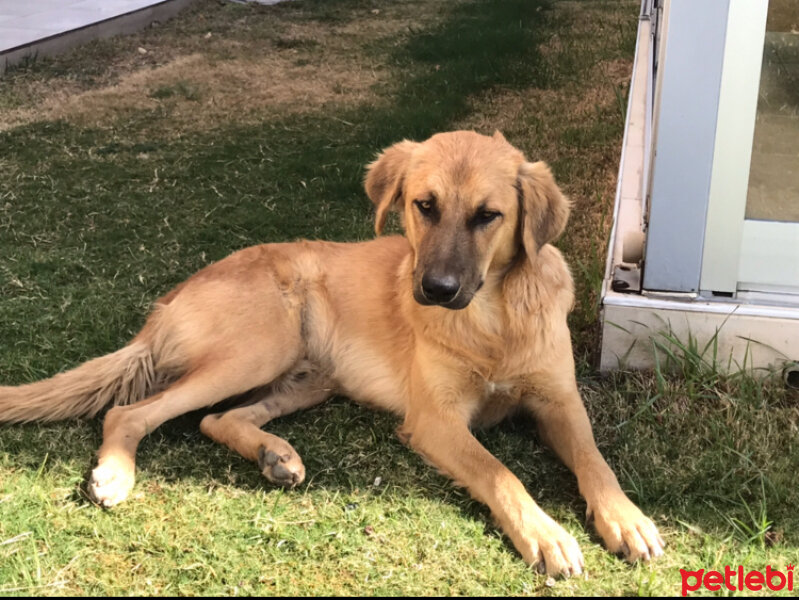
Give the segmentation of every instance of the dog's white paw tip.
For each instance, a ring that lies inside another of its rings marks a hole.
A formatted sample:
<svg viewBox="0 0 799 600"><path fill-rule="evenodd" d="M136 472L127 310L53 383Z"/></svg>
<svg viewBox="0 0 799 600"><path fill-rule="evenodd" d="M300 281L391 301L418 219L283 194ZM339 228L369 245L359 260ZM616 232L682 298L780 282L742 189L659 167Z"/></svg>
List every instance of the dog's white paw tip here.
<svg viewBox="0 0 799 600"><path fill-rule="evenodd" d="M93 502L104 507L109 508L125 500L128 496L134 485L134 475L101 465L93 470L92 474L87 487L89 495Z"/></svg>

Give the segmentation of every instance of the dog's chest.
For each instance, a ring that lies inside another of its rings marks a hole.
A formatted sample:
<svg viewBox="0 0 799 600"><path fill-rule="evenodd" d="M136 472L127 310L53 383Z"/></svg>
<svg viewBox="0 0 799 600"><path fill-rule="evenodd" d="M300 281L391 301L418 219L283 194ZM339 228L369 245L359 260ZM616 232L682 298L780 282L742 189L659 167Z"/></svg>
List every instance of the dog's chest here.
<svg viewBox="0 0 799 600"><path fill-rule="evenodd" d="M483 380L483 391L471 419L471 425L485 427L496 424L512 414L519 408L521 399L521 387L514 382L508 381L495 381Z"/></svg>
<svg viewBox="0 0 799 600"><path fill-rule="evenodd" d="M491 396L497 394L510 394L516 386L513 382L505 381L490 381L486 380L484 384L484 396Z"/></svg>

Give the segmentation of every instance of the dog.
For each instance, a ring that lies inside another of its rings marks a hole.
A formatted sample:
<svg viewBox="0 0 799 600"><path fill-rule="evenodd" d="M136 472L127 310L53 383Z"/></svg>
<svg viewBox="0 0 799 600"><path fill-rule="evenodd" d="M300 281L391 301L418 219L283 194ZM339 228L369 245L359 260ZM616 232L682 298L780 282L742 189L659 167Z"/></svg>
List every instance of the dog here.
<svg viewBox="0 0 799 600"><path fill-rule="evenodd" d="M536 504L520 481L473 437L469 427L493 424L520 408L534 415L543 439L575 474L598 532L608 549L632 561L660 556L665 545L654 524L627 498L596 446L576 382L567 316L574 302L572 277L562 254L550 243L564 231L571 207L544 162L530 162L498 132L489 137L465 130L434 135L424 142L402 141L384 150L366 169L365 189L376 208L376 240L357 243L311 241L265 244L244 249L203 269L157 301L143 328L126 347L43 381L16 387L0 387L0 421L19 422L92 416L112 403L104 419L102 445L87 485L92 501L107 508L124 500L134 486L135 454L141 438L171 418L239 396L243 405L202 418L201 432L258 464L268 481L293 488L306 476L301 458L288 442L261 429L269 420L321 403L334 394L344 394L365 405L393 412L401 418L400 439L487 506L525 561L552 576L580 574L585 566L578 542ZM399 212L405 235L380 236L391 211Z"/></svg>

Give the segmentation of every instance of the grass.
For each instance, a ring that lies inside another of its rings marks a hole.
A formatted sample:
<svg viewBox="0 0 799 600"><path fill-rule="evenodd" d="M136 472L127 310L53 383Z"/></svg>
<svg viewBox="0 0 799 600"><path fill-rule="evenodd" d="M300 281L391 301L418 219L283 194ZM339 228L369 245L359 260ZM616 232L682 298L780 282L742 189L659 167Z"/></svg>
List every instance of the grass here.
<svg viewBox="0 0 799 600"><path fill-rule="evenodd" d="M659 524L669 544L667 556L653 564L630 566L605 552L583 521L584 506L571 473L536 439L532 422L514 421L477 434L484 445L517 474L541 505L579 539L586 557L588 577L552 583L528 568L490 521L488 511L431 469L395 439L396 418L362 409L341 398L269 425L271 431L289 440L303 456L309 477L299 489L289 493L267 485L254 466L199 435L199 415L183 416L146 438L140 447L137 485L130 501L108 512L87 503L80 489L102 435L100 420L0 427L0 594L510 595L667 595L679 593L680 569L777 566L799 561L799 493L793 479L799 465L797 397L774 383L718 372L706 341L658 339L673 363L650 374L620 373L600 380L591 366L597 346L597 294L610 219L637 16L637 1L413 1L302 0L270 7L199 1L176 19L135 35L94 42L56 59L39 60L7 73L0 84L0 378L6 385L33 381L120 347L140 328L152 300L203 266L249 244L302 237L352 241L372 237L371 208L362 191L363 165L389 143L454 128L499 129L530 157L546 159L576 206L567 233L558 243L573 266L579 301L571 320L582 390L600 448L634 501Z"/></svg>

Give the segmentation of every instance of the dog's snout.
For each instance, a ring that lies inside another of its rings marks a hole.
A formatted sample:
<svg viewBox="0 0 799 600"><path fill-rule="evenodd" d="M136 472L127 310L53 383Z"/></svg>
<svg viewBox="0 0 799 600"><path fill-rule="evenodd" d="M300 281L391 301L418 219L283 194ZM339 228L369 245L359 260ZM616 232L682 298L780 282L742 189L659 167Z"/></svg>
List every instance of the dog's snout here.
<svg viewBox="0 0 799 600"><path fill-rule="evenodd" d="M453 300L457 295L460 289L460 282L453 274L447 274L438 276L436 275L425 274L422 279L422 289L425 297L430 301L439 304L445 304Z"/></svg>

